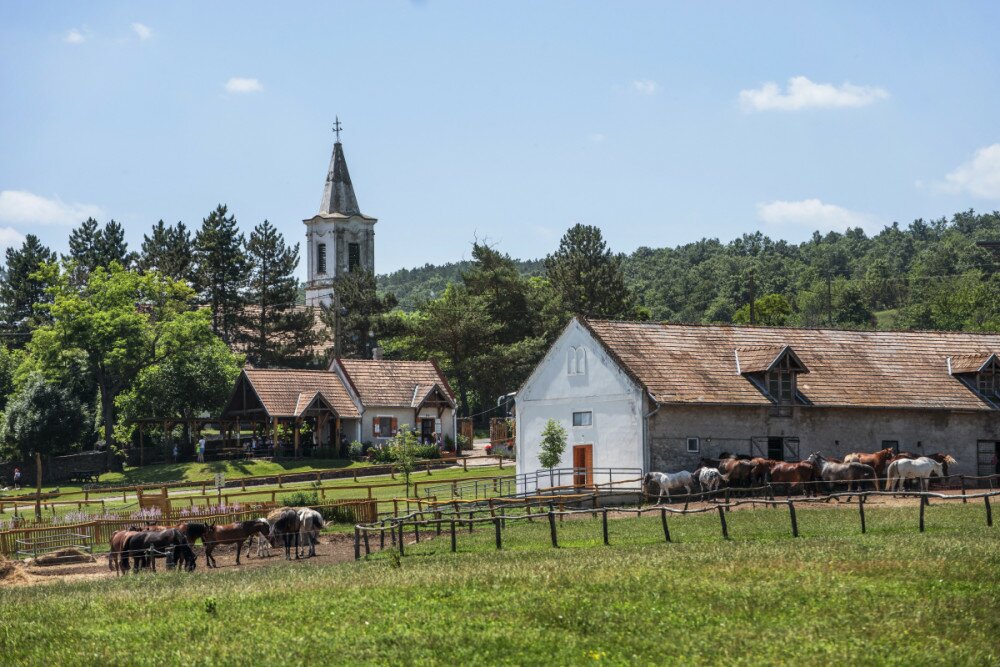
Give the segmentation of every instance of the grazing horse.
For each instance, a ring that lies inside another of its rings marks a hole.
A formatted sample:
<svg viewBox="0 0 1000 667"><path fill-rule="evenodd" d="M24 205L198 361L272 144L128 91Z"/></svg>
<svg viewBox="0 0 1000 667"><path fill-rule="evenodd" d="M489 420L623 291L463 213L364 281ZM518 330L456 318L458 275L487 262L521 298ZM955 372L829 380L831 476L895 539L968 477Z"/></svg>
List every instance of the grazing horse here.
<svg viewBox="0 0 1000 667"><path fill-rule="evenodd" d="M315 545L319 543L318 535L321 529L325 527L325 522L321 514L312 508L305 507L303 508L297 508L301 525L300 530L300 542L304 541L309 548L309 557L316 557Z"/></svg>
<svg viewBox="0 0 1000 667"><path fill-rule="evenodd" d="M166 556L168 568L172 567L179 559L183 559L187 571L193 571L196 566L195 556L182 532L177 529L167 529L160 531L143 531L134 533L125 540L121 553L122 569L128 570L127 559L132 557L135 572L148 567L155 572L155 558Z"/></svg>
<svg viewBox="0 0 1000 667"><path fill-rule="evenodd" d="M121 556L124 546L128 538L141 531L137 526L132 526L127 529L116 531L111 535L108 557L108 567L119 575L126 573L129 569L128 564L128 558L122 559Z"/></svg>
<svg viewBox="0 0 1000 667"><path fill-rule="evenodd" d="M711 493L717 491L723 481L728 481L727 476L723 475L716 467L702 467L696 471L694 477L702 489L706 490Z"/></svg>
<svg viewBox="0 0 1000 667"><path fill-rule="evenodd" d="M816 451L806 460L813 465L818 472L820 478L831 486L838 482L847 482L847 492L852 492L852 488L857 482L857 490L860 491L863 482L870 482L874 491L878 489L874 468L868 465L856 462L846 463L835 463L828 460Z"/></svg>
<svg viewBox="0 0 1000 667"><path fill-rule="evenodd" d="M244 542L248 542L253 535L268 535L270 527L266 520L260 519L253 519L220 526L213 525L208 527L203 538L206 560L209 567L218 567L212 553L219 544L231 544L237 547L236 564L240 566L240 557Z"/></svg>
<svg viewBox="0 0 1000 667"><path fill-rule="evenodd" d="M792 490L801 486L805 495L815 495L815 489L808 483L815 480L817 473L816 467L808 461L802 461L794 463L776 462L770 465L769 478L772 484L787 484L786 495L790 495Z"/></svg>
<svg viewBox="0 0 1000 667"><path fill-rule="evenodd" d="M282 537L285 550L286 560L291 560L290 551L293 539L296 551L295 558L299 560L299 535L301 528L301 522L298 512L294 509L289 508L280 512L272 522L270 518L271 524L269 535L269 540L271 544L276 546L276 541L278 537Z"/></svg>
<svg viewBox="0 0 1000 667"><path fill-rule="evenodd" d="M902 486L902 482L907 479L919 479L921 491L927 492L930 475L934 473L939 475L943 474L943 464L926 457L920 457L916 459L896 459L888 467L887 478L885 490L890 491Z"/></svg>
<svg viewBox="0 0 1000 667"><path fill-rule="evenodd" d="M859 462L871 466L875 471L878 477L885 476L887 464L895 455L893 448L886 448L872 454L856 452L845 455L843 459L843 463Z"/></svg>
<svg viewBox="0 0 1000 667"><path fill-rule="evenodd" d="M666 495L669 502L671 489L678 489L683 487L689 496L691 493L691 489L694 483L691 473L687 471L682 471L674 473L648 472L643 479L643 489L654 483L658 485L659 489L658 502L662 499L663 495Z"/></svg>

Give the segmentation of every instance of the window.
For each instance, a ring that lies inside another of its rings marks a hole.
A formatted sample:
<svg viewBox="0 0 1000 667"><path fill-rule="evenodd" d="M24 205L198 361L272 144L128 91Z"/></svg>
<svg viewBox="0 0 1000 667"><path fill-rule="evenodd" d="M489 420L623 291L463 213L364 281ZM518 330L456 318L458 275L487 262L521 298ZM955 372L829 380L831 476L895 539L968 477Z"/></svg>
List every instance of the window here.
<svg viewBox="0 0 1000 667"><path fill-rule="evenodd" d="M579 427L590 426L592 425L592 411L585 411L583 412L573 412L573 426Z"/></svg>
<svg viewBox="0 0 1000 667"><path fill-rule="evenodd" d="M687 437L687 452L692 453L696 453L700 451L700 439L697 437Z"/></svg>
<svg viewBox="0 0 1000 667"><path fill-rule="evenodd" d="M793 402L795 391L795 374L791 366L791 359L787 354L772 370L768 372L768 391L771 396L780 403L789 403Z"/></svg>
<svg viewBox="0 0 1000 667"><path fill-rule="evenodd" d="M397 431L397 420L392 417L380 417L373 417L373 433L375 438L387 438L395 436Z"/></svg>
<svg viewBox="0 0 1000 667"><path fill-rule="evenodd" d="M899 440L881 440L881 449L891 449L898 454L899 451Z"/></svg>
<svg viewBox="0 0 1000 667"><path fill-rule="evenodd" d="M991 369L982 372L978 374L977 379L978 389L979 393L985 396L995 398L1000 397L1000 374Z"/></svg>
<svg viewBox="0 0 1000 667"><path fill-rule="evenodd" d="M350 273L360 268L361 263L360 256L360 243L348 243L348 269Z"/></svg>
<svg viewBox="0 0 1000 667"><path fill-rule="evenodd" d="M567 360L567 371L569 375L585 375L587 371L587 353L585 348L581 347L570 347L568 351Z"/></svg>
<svg viewBox="0 0 1000 667"><path fill-rule="evenodd" d="M317 273L321 274L325 274L327 270L326 251L326 243L321 243L317 245Z"/></svg>

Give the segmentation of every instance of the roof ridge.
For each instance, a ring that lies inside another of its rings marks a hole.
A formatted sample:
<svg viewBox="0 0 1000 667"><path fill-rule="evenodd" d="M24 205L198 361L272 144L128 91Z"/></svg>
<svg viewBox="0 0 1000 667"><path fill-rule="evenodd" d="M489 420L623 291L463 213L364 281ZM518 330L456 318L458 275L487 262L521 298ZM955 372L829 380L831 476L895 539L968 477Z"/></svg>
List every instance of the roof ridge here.
<svg viewBox="0 0 1000 667"><path fill-rule="evenodd" d="M588 322L593 323L640 325L651 327L671 327L716 328L785 331L825 331L843 333L872 334L933 334L956 335L994 336L1000 336L1000 331L939 330L931 329L860 329L829 327L781 326L722 323L675 322L665 321L586 318Z"/></svg>

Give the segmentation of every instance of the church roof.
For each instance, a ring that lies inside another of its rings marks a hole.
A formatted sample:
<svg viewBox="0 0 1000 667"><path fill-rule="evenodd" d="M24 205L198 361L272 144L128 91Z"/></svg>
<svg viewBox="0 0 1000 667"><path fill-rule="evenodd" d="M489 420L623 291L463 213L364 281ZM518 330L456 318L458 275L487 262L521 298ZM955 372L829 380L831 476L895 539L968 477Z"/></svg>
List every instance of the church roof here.
<svg viewBox="0 0 1000 667"><path fill-rule="evenodd" d="M335 143L325 184L319 213L328 215L339 214L347 216L356 215L361 215L357 200L350 177L342 145L339 141Z"/></svg>

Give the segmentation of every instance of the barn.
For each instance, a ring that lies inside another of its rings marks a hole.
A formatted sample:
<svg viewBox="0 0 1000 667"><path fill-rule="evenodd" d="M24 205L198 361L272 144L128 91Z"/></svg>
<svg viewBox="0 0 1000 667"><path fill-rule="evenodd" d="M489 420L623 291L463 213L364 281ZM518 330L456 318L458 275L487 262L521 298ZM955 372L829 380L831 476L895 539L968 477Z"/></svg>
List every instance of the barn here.
<svg viewBox="0 0 1000 667"><path fill-rule="evenodd" d="M573 318L522 387L516 397L518 474L537 470L541 433L550 418L564 424L570 438L560 466L597 469L632 468L665 471L694 468L702 457L717 457L724 452L798 461L816 450L838 457L851 451L873 451L887 447L916 453L949 452L959 461L950 471L970 476L996 473L1000 439L1000 333L866 331L608 321Z"/></svg>

